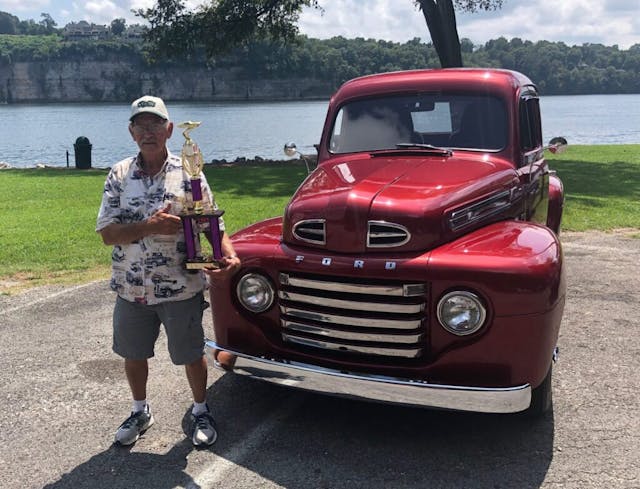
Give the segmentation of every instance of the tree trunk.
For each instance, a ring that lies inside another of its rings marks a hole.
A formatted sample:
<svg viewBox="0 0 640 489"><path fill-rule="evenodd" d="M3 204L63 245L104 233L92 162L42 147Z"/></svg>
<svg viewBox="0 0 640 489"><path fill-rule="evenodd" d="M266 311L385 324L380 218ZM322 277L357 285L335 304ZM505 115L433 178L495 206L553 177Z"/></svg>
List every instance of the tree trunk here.
<svg viewBox="0 0 640 489"><path fill-rule="evenodd" d="M454 8L451 0L417 0L425 18L431 37L434 46L438 55L442 68L455 67L462 67L462 59L460 43L457 31L457 27Z"/></svg>

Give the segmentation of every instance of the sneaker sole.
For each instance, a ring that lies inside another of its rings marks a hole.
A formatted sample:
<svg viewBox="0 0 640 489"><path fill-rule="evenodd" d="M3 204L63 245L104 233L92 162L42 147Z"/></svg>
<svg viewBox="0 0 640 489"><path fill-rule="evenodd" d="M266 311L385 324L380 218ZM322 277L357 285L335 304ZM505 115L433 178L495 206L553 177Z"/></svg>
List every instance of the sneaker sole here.
<svg viewBox="0 0 640 489"><path fill-rule="evenodd" d="M114 443L121 446L128 446L132 445L136 442L137 442L140 437L155 423L153 416L151 416L148 422L144 425L140 431L136 436L134 439L127 443L125 443L116 439Z"/></svg>
<svg viewBox="0 0 640 489"><path fill-rule="evenodd" d="M199 443L194 440L192 436L192 442L195 447L204 447L213 445L217 440L217 438L218 436L216 431L214 438L209 442L201 442Z"/></svg>
<svg viewBox="0 0 640 489"><path fill-rule="evenodd" d="M197 443L192 440L193 446L197 448L207 447L211 446L217 441L217 437L215 437L211 442L207 442Z"/></svg>

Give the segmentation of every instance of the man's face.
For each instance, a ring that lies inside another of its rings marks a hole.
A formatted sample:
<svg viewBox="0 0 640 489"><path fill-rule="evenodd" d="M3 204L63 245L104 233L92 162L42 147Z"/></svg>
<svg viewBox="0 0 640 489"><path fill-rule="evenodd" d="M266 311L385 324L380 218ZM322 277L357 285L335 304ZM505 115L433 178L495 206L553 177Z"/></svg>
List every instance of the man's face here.
<svg viewBox="0 0 640 489"><path fill-rule="evenodd" d="M173 124L153 114L141 114L136 116L129 126L129 130L132 137L137 144L140 150L143 155L152 155L164 152L166 141L172 136Z"/></svg>

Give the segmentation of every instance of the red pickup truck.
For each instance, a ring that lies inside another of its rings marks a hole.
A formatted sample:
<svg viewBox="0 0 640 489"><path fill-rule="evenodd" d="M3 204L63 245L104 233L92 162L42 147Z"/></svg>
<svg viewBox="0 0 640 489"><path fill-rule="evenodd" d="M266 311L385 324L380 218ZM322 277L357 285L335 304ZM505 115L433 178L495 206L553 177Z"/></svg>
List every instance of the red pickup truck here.
<svg viewBox="0 0 640 489"><path fill-rule="evenodd" d="M564 200L562 183L545 162L544 149L561 150L567 141L555 137L551 146L543 146L538 92L534 84L519 72L491 69L447 69L398 72L366 76L346 82L331 98L318 150L318 164L293 195L283 215L251 225L231 236L244 265L238 274L211 295L215 334L205 347L219 368L279 384L359 399L445 409L493 413L528 412L537 416L551 409L551 376L566 293L562 248L558 238Z"/></svg>

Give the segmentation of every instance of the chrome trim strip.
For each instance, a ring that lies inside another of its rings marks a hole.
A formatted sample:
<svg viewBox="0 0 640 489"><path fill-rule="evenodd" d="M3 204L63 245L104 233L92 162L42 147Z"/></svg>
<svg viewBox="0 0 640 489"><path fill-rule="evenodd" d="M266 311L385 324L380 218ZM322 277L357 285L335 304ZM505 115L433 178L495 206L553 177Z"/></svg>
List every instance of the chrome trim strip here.
<svg viewBox="0 0 640 489"><path fill-rule="evenodd" d="M222 370L276 384L337 396L360 400L424 407L488 413L516 413L528 408L531 401L531 386L527 384L504 388L487 388L430 384L421 380L412 380L368 374L344 372L312 365L275 359L270 360L243 354L222 347L207 339L205 349L213 365L223 368L214 358L215 350L225 351L236 356L234 366L227 366Z"/></svg>
<svg viewBox="0 0 640 489"><path fill-rule="evenodd" d="M332 324L339 324L349 326L356 326L376 328L384 328L410 330L422 327L422 319L408 320L386 319L377 319L339 315L304 310L288 306L281 305L280 310L281 314L295 318L312 320Z"/></svg>
<svg viewBox="0 0 640 489"><path fill-rule="evenodd" d="M482 219L490 217L508 208L511 204L511 190L505 190L489 197L483 200L454 211L450 214L449 221L450 228L455 231Z"/></svg>
<svg viewBox="0 0 640 489"><path fill-rule="evenodd" d="M385 303L363 302L335 299L313 296L285 291L280 290L279 293L279 299L287 300L329 307L353 310L398 313L410 314L422 312L425 307L425 303L417 304L397 304Z"/></svg>
<svg viewBox="0 0 640 489"><path fill-rule="evenodd" d="M293 227L292 231L294 236L299 240L305 242L315 244L326 245L326 219L311 219L297 222ZM298 228L307 224L321 224L321 229L305 229L304 231L312 235L318 235L322 239L312 239L303 237L298 234Z"/></svg>
<svg viewBox="0 0 640 489"><path fill-rule="evenodd" d="M282 335L283 340L288 342L321 349L328 350L384 356L410 358L417 358L420 354L423 348L406 348L378 347L337 343L326 341L316 340L304 337L300 337L283 332Z"/></svg>
<svg viewBox="0 0 640 489"><path fill-rule="evenodd" d="M411 238L411 234L407 228L401 225L384 221L368 221L367 236L367 247L372 248L388 248L401 246L407 243ZM404 240L389 244L386 243L382 244L378 244L372 243L372 240L383 238L390 238L392 237L404 237ZM372 232L371 227L374 226L387 227L392 231L386 231ZM401 232L394 232L393 230L397 230Z"/></svg>
<svg viewBox="0 0 640 489"><path fill-rule="evenodd" d="M332 339L338 340L342 339L369 342L384 342L398 344L414 345L423 337L423 333L404 334L382 333L370 333L346 331L325 327L294 322L286 320L281 320L282 327L288 330L328 337Z"/></svg>
<svg viewBox="0 0 640 489"><path fill-rule="evenodd" d="M285 273L280 273L280 283L296 287L341 292L375 295L394 296L419 296L424 294L426 289L425 284L407 284L394 286L358 284L298 278ZM407 286L422 286L422 290L417 292L410 292Z"/></svg>

